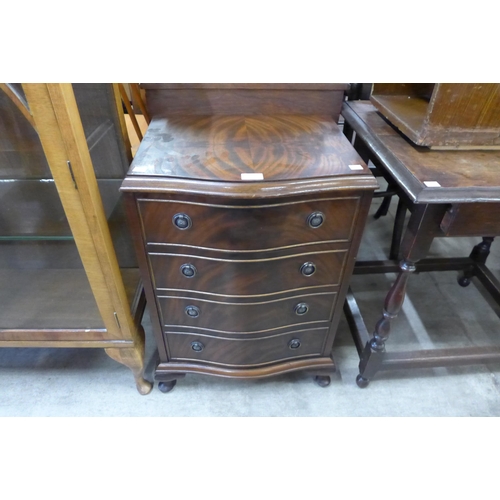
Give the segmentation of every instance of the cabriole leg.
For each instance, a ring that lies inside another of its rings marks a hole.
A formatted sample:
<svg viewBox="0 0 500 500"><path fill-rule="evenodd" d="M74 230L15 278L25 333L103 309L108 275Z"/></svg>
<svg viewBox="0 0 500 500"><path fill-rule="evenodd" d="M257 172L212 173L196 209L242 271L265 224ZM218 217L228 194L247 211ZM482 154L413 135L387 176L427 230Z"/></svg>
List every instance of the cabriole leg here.
<svg viewBox="0 0 500 500"><path fill-rule="evenodd" d="M144 379L144 332L141 325L140 330L139 340L134 347L118 348L109 348L105 349L106 354L116 361L125 365L132 371L135 379L137 389L140 394L145 395L150 393L152 389L152 384Z"/></svg>

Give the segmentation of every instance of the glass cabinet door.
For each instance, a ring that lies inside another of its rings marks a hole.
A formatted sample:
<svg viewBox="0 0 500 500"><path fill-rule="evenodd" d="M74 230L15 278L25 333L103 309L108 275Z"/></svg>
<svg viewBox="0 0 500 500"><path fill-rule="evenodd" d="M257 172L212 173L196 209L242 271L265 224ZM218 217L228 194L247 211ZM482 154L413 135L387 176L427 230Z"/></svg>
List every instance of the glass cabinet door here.
<svg viewBox="0 0 500 500"><path fill-rule="evenodd" d="M36 131L4 92L0 91L0 334L0 340L14 340L14 330L105 330L100 315L41 145ZM128 161L117 119L117 111L111 84L75 84L73 87L116 252L126 287L132 297L139 279L133 248L125 218L119 187L128 167ZM22 94L22 87L16 84L16 89Z"/></svg>

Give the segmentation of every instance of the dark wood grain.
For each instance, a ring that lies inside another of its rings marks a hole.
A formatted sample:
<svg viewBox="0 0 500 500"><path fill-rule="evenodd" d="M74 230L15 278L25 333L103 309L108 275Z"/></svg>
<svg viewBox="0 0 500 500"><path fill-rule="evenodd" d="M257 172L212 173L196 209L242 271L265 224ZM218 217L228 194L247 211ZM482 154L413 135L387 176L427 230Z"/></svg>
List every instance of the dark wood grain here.
<svg viewBox="0 0 500 500"><path fill-rule="evenodd" d="M329 330L331 324L329 320L314 321L314 322L304 320L303 322L298 321L282 326L267 328L261 330L249 331L243 331L223 330L215 328L204 328L188 325L167 325L162 329L166 332L171 332L207 335L214 335L218 337L231 339L254 338L259 338L263 336L275 335L288 333L297 330L297 328L308 330L312 328L325 328ZM337 302L335 297L335 308ZM217 322L213 323L217 326ZM238 302L233 305L238 305Z"/></svg>
<svg viewBox="0 0 500 500"><path fill-rule="evenodd" d="M153 119L132 163L129 175L173 177L180 178L242 182L241 173L261 173L264 181L270 181L344 175L364 175L369 170L330 117L318 116L279 115L255 117L241 116L210 116L169 118L157 117ZM348 165L362 165L362 169L353 171Z"/></svg>
<svg viewBox="0 0 500 500"><path fill-rule="evenodd" d="M157 244L158 248L163 244L173 245L178 244L224 250L256 251L264 249L281 248L325 241L348 242L351 238L353 222L359 203L359 198L349 197L334 198L306 201L290 201L275 205L264 204L256 207L207 204L192 202L179 202L172 200L139 200L139 210L144 223L145 238L147 242ZM193 224L190 228L181 230L174 225L173 218L178 213L189 216ZM308 224L308 216L319 211L324 214L324 223L315 229Z"/></svg>
<svg viewBox="0 0 500 500"><path fill-rule="evenodd" d="M369 146L371 152L413 201L420 203L500 202L500 151L435 151L416 146L402 136L388 124L368 101L344 103L343 113L350 124ZM437 181L441 187L428 187L423 183L427 181Z"/></svg>
<svg viewBox="0 0 500 500"><path fill-rule="evenodd" d="M330 321L336 293L321 292L316 294L298 295L290 298L278 299L264 297L256 298L253 302L241 303L233 303L228 300L224 301L217 297L208 297L201 299L170 297L161 293L158 296L165 330L172 330L178 325L187 327L192 326L198 329L207 329L213 332L254 333L261 331L270 331L292 325ZM305 303L310 307L306 314L299 316L294 311L295 305ZM196 319L189 317L185 312L185 308L189 306L196 306L199 310L199 315Z"/></svg>
<svg viewBox="0 0 500 500"><path fill-rule="evenodd" d="M326 285L335 285L339 283L348 250L327 250L320 253L309 253L293 254L285 257L258 259L230 259L226 256L218 259L187 255L165 254L156 254L148 253L157 288L183 290L181 289L209 292L214 291L220 294L229 295L250 295L267 294L290 289ZM302 276L300 269L305 262L313 262L316 267L316 272L311 276ZM193 265L197 271L196 275L192 278L186 278L179 269L185 264Z"/></svg>
<svg viewBox="0 0 500 500"><path fill-rule="evenodd" d="M345 242L338 242L323 241L319 242L299 244L290 246L257 250L250 250L246 249L238 250L222 250L206 248L206 247L164 243L160 244L156 244L148 243L146 247L148 255L153 254L160 255L164 254L173 255L188 255L193 257L204 258L215 260L236 261L251 261L277 260L290 257L291 255L302 254L319 254L332 251L345 251L350 245Z"/></svg>
<svg viewBox="0 0 500 500"><path fill-rule="evenodd" d="M469 203L471 204L452 205L447 211L440 225L441 229L446 236L496 236L500 234L500 204L496 203Z"/></svg>
<svg viewBox="0 0 500 500"><path fill-rule="evenodd" d="M424 126L424 122L429 104L427 100L417 96L395 95L375 95L371 97L371 101L382 114L417 145L426 145L421 137Z"/></svg>
<svg viewBox="0 0 500 500"><path fill-rule="evenodd" d="M349 84L341 83L141 83L140 87L146 90L161 89L235 89L260 90L330 90L345 91L349 89Z"/></svg>
<svg viewBox="0 0 500 500"><path fill-rule="evenodd" d="M414 147L399 137L382 137L383 141L405 165L412 174L422 182L435 180L444 188L453 188L457 187L468 188L495 187L500 185L500 151L437 151Z"/></svg>
<svg viewBox="0 0 500 500"><path fill-rule="evenodd" d="M376 97L381 95L409 97L418 97L428 102L430 101L436 84L432 83L374 83L372 89L372 94Z"/></svg>
<svg viewBox="0 0 500 500"><path fill-rule="evenodd" d="M297 359L305 357L319 357L323 351L326 329L314 329L304 330L268 337L241 339L228 339L211 336L184 334L169 332L167 336L169 346L173 361L192 361L219 364L231 367L257 367L290 359ZM195 352L191 347L191 342L200 342L205 346L201 352ZM300 339L300 347L292 350L288 345L292 339Z"/></svg>
<svg viewBox="0 0 500 500"><path fill-rule="evenodd" d="M142 85L146 90L146 102L150 115L165 114L172 115L227 115L244 114L248 115L301 114L323 114L332 116L335 122L338 118L345 90L349 88L347 84L160 84Z"/></svg>
<svg viewBox="0 0 500 500"><path fill-rule="evenodd" d="M332 194L348 196L358 195L359 191L373 190L379 186L372 174L368 172L363 175L347 175L305 179L294 179L288 182L279 181L253 182L217 182L155 176L141 176L137 175L126 177L121 186L120 191L140 193L142 198L146 193L152 198L160 194L172 199L180 200L179 194L208 197L209 196L224 197L227 203L234 203L243 200L248 204L261 204L263 199L267 202L297 196L311 196L315 199Z"/></svg>
<svg viewBox="0 0 500 500"><path fill-rule="evenodd" d="M175 379L175 374L180 378L184 373L205 374L226 378L238 378L242 379L251 378L261 378L274 376L280 374L285 374L301 370L305 370L309 371L316 370L335 370L335 363L331 357L310 357L298 359L288 359L283 362L262 365L254 368L243 368L241 367L233 368L223 365L212 365L198 361L174 362L160 362L155 373L155 377L159 380L165 379L170 380Z"/></svg>
<svg viewBox="0 0 500 500"><path fill-rule="evenodd" d="M341 104L343 90L328 88L271 87L228 85L223 87L169 84L147 90L149 103L157 103L163 115L154 118L121 189L128 194L145 286L151 307L160 359L155 375L158 380L170 383L184 373L202 373L226 377L263 377L305 369L323 377L336 369L330 354L346 289L346 275L351 274L372 192L377 185L366 166L336 125L334 107ZM308 217L319 211L325 217L319 228L310 227ZM181 265L191 264L197 271L192 279L181 274ZM315 265L315 274L303 276L301 266L309 261ZM184 228L175 227L173 220L179 214L190 223ZM295 307L306 302L308 312L298 316ZM288 344L300 334L300 346L296 351ZM244 180L241 174L261 174L261 179Z"/></svg>
<svg viewBox="0 0 500 500"><path fill-rule="evenodd" d="M153 278L149 263L147 256L144 239L142 236L142 223L137 208L137 204L134 195L126 192L124 195L125 208L131 234L135 236L132 239L138 262L141 280L144 287L144 291L153 332L160 359L168 359L169 355L165 342L163 340L163 332L159 309L153 282Z"/></svg>

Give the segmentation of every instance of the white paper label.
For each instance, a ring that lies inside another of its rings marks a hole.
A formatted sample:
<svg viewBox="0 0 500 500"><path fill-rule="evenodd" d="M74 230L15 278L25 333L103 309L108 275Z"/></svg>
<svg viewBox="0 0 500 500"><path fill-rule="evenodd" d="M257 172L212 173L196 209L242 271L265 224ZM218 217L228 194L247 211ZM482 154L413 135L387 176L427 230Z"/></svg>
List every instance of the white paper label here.
<svg viewBox="0 0 500 500"><path fill-rule="evenodd" d="M363 167L360 165L349 165L349 168L352 170L363 170Z"/></svg>
<svg viewBox="0 0 500 500"><path fill-rule="evenodd" d="M441 187L441 185L436 181L425 181L423 182L426 187Z"/></svg>
<svg viewBox="0 0 500 500"><path fill-rule="evenodd" d="M260 180L264 180L264 177L262 173L241 173L241 180L252 181Z"/></svg>

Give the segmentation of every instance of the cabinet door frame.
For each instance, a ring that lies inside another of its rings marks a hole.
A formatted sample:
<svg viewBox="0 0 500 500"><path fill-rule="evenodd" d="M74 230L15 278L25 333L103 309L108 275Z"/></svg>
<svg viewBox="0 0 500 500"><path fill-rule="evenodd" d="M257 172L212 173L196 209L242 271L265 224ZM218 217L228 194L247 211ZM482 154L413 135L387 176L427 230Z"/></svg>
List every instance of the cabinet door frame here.
<svg viewBox="0 0 500 500"><path fill-rule="evenodd" d="M105 329L80 331L76 341L74 332L59 332L56 340L34 330L25 332L18 340L2 342L1 347L103 347L110 357L128 366L133 371L139 393L146 394L151 391L151 384L144 380L144 332L140 324L141 314L132 313L113 245L77 105L71 83L30 84L23 84L28 105L67 218ZM137 308L144 308L144 300L135 300Z"/></svg>

